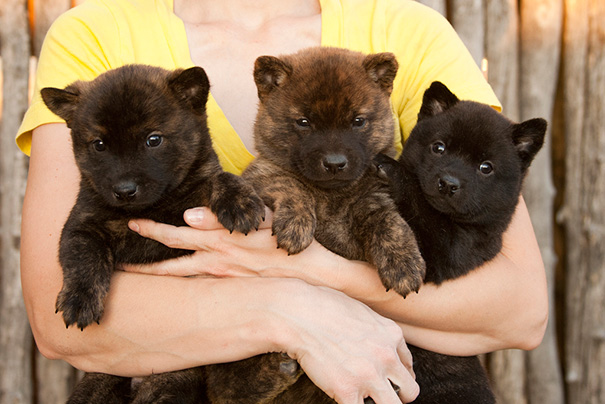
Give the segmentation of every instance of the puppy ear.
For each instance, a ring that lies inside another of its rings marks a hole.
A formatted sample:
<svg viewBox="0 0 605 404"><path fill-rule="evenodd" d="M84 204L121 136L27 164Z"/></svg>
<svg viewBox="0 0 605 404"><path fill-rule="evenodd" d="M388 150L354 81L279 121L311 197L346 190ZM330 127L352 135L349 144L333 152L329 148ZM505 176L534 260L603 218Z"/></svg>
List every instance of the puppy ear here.
<svg viewBox="0 0 605 404"><path fill-rule="evenodd" d="M199 113L203 113L208 99L210 84L206 73L203 68L197 66L184 70L176 70L168 79L168 86L176 97L188 105L194 110Z"/></svg>
<svg viewBox="0 0 605 404"><path fill-rule="evenodd" d="M389 94L392 92L393 84L398 68L398 63L393 53L385 52L383 53L373 54L366 56L363 62L363 67L374 82L378 83L383 90Z"/></svg>
<svg viewBox="0 0 605 404"><path fill-rule="evenodd" d="M41 90L41 96L43 101L48 108L50 110L58 116L65 120L68 126L69 126L80 99L81 87L85 83L81 82L75 82L64 89L60 89L51 87L46 87Z"/></svg>
<svg viewBox="0 0 605 404"><path fill-rule="evenodd" d="M254 66L254 78L257 88L258 96L261 101L272 91L283 84L293 70L292 66L288 63L276 57L270 56L261 56L256 59Z"/></svg>
<svg viewBox="0 0 605 404"><path fill-rule="evenodd" d="M459 102L459 99L442 83L438 81L434 81L429 88L425 91L421 108L418 115L418 121L430 117L434 116L450 108L454 105Z"/></svg>
<svg viewBox="0 0 605 404"><path fill-rule="evenodd" d="M518 124L514 124L512 138L522 163L522 171L525 172L530 165L536 155L543 145L547 126L547 121L539 117L522 122Z"/></svg>

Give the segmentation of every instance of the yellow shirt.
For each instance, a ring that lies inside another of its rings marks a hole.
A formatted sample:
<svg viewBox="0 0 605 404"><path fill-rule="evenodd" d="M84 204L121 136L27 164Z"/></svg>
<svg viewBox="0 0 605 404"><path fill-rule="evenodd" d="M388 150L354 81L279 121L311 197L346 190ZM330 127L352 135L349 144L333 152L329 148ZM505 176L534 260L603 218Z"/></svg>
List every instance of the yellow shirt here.
<svg viewBox="0 0 605 404"><path fill-rule="evenodd" d="M401 128L394 141L398 150L415 124L424 91L435 80L443 81L459 98L476 100L499 108L499 103L474 61L448 22L440 15L427 7L410 0L320 0L322 19L321 45L342 47L366 53L393 52L396 56L400 66L395 82L391 102ZM31 130L42 124L63 121L44 106L38 91L44 87L62 88L76 80L91 80L106 70L131 63L139 63L159 66L168 69L192 67L184 24L173 12L173 0L90 0L64 13L50 28L42 49L37 72L35 94L17 135L16 142L23 152L29 154L31 147ZM253 158L211 95L207 105L208 123L216 152L224 169L239 174Z"/></svg>

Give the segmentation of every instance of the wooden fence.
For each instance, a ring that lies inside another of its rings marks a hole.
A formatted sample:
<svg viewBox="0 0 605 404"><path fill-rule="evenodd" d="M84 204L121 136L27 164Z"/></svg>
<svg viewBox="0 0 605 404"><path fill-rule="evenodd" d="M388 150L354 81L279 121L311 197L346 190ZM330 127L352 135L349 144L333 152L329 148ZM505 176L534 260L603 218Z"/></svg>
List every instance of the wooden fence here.
<svg viewBox="0 0 605 404"><path fill-rule="evenodd" d="M605 144L605 0L421 0L448 17L478 62L488 60L489 81L504 105L506 114L517 121L540 116L550 121L547 145L533 164L524 192L539 241L549 280L551 308L550 322L543 343L532 352L512 350L492 353L485 359L501 404L563 404L605 403L605 179L605 166L602 155ZM45 359L37 352L31 336L21 296L19 270L20 211L27 174L27 159L15 148L14 137L28 103L30 69L48 26L62 12L75 4L75 0L0 0L0 362L0 403L63 403L76 378L76 371L64 363Z"/></svg>

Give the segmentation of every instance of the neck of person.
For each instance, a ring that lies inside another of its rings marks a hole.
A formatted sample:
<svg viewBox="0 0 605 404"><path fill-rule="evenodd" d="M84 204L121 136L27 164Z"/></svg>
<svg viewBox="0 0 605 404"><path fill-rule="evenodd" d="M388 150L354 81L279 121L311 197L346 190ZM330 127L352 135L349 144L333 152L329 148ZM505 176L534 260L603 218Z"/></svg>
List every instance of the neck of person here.
<svg viewBox="0 0 605 404"><path fill-rule="evenodd" d="M253 30L272 20L286 17L302 17L315 15L320 12L319 0L257 0L253 2L240 0L174 0L174 12L187 24L202 24L231 22L247 28Z"/></svg>

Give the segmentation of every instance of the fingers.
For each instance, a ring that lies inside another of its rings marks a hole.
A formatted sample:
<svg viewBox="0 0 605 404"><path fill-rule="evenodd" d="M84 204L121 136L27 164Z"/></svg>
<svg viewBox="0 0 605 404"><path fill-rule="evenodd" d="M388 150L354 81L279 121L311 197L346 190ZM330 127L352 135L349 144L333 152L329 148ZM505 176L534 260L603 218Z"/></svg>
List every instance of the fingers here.
<svg viewBox="0 0 605 404"><path fill-rule="evenodd" d="M366 397L363 402L365 404L391 404L410 403L416 399L420 391L417 383L410 377L403 377L408 380L400 382L405 385L405 387L401 387L389 380L384 384L385 388L373 392L370 397Z"/></svg>
<svg viewBox="0 0 605 404"><path fill-rule="evenodd" d="M144 237L150 238L172 248L192 250L198 250L202 244L199 239L203 233L189 227L183 226L176 226L160 223L145 219L130 220L127 227Z"/></svg>
<svg viewBox="0 0 605 404"><path fill-rule="evenodd" d="M212 230L223 229L223 226L219 222L216 216L208 207L199 207L186 210L184 213L184 219L188 225L194 228L202 230ZM265 220L260 224L259 228L270 228L272 221L272 211L265 206Z"/></svg>
<svg viewBox="0 0 605 404"><path fill-rule="evenodd" d="M414 379L415 375L413 367L413 358L411 353L407 345L402 339L397 348L397 351L402 364L407 370Z"/></svg>

